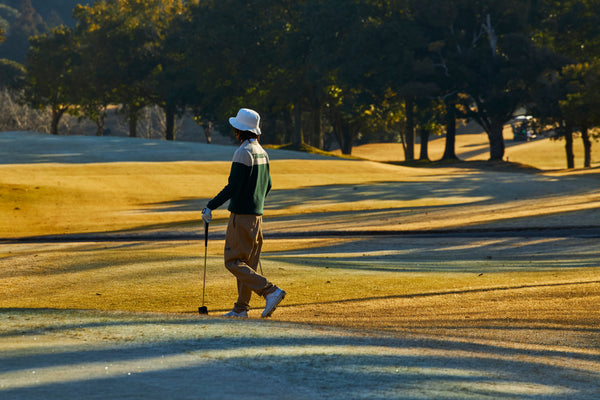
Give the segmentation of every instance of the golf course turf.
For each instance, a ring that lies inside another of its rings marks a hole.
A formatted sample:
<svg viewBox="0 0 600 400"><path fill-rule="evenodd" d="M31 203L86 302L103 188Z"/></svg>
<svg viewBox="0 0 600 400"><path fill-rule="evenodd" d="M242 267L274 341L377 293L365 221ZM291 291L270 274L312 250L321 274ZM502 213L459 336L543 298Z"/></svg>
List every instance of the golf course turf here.
<svg viewBox="0 0 600 400"><path fill-rule="evenodd" d="M289 293L270 320L259 319L265 301L254 296L249 321L220 318L235 302L235 281L222 265L223 238L228 211L216 210L209 234L206 291L207 316L200 316L204 239L199 210L225 184L234 147L173 143L122 138L53 137L30 133L1 133L0 196L4 222L0 228L0 394L3 399L82 398L134 398L233 398L243 391L246 398L320 398L495 399L499 398L590 399L599 398L600 358L600 257L597 247L600 225L600 169L565 171L557 167L523 168L521 164L469 167L469 163L414 167L364 160L349 160L270 149L274 190L266 201L262 265L266 276ZM539 141L538 146L561 145Z"/></svg>

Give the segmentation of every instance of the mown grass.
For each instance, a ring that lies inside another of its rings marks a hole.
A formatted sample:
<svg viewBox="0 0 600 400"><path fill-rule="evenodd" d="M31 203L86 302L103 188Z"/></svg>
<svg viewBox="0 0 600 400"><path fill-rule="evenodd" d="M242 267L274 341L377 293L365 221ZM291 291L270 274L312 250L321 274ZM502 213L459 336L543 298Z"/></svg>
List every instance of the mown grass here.
<svg viewBox="0 0 600 400"><path fill-rule="evenodd" d="M267 276L290 293L275 317L282 320L408 333L453 335L511 340L511 335L527 342L527 332L544 332L539 342L561 341L573 346L599 346L594 336L600 324L599 259L589 246L576 247L574 241L539 243L533 241L481 244L479 240L464 239L447 246L442 238L417 251L422 242L384 238L329 238L309 239L267 239L262 264ZM598 194L588 179L570 178L564 192L542 193L543 207L538 203L541 189L558 179L549 175L534 183L531 174L502 175L502 185L489 177L492 172L454 168L411 168L366 161L332 159L319 161L277 160L272 163L275 205L268 211L275 227L292 228L300 215L307 230L328 224L345 228L369 223L365 227L407 226L468 227L487 222L514 220L517 225L549 211L554 221L593 224ZM5 223L0 228L0 238L14 238L71 233L112 232L160 227L163 231L184 226L201 228L200 209L226 183L230 162L124 163L1 165L0 205ZM204 244L199 234L197 241L182 241L30 244L4 243L0 252L0 308L61 308L194 313L200 304ZM221 264L223 241L211 239L209 249L206 301L212 316L229 309L235 300L235 281ZM450 182L435 195L402 197L408 187L426 192L438 182ZM228 213L225 209L215 212L215 227L222 229ZM376 210L399 213L389 220L369 217ZM255 297L251 316L258 316L263 302ZM573 219L578 208L584 209L579 219ZM493 258L487 254L489 248L496 249ZM311 219L317 211L320 219Z"/></svg>
<svg viewBox="0 0 600 400"><path fill-rule="evenodd" d="M599 346L595 332L600 322L598 307L600 303L599 256L590 257L585 247L572 248L574 255L567 257L554 250L542 256L534 256L530 250L515 250L516 254L495 259L484 256L476 243L457 252L451 249L412 254L407 250L388 255L370 252L370 248L381 248L380 240L322 238L301 240L271 239L265 245L262 264L265 275L289 293L273 318L284 321L323 324L368 330L374 329L407 334L438 335L574 346ZM0 308L46 308L114 310L195 314L202 301L203 241L163 242L92 243L7 245L2 260ZM222 255L223 240L214 240L209 243L206 295L205 301L211 316L217 316L233 307L236 295L235 281L223 266ZM258 318L265 302L254 295L250 317ZM332 253L322 251L337 246L339 251ZM544 247L531 245L537 250Z"/></svg>

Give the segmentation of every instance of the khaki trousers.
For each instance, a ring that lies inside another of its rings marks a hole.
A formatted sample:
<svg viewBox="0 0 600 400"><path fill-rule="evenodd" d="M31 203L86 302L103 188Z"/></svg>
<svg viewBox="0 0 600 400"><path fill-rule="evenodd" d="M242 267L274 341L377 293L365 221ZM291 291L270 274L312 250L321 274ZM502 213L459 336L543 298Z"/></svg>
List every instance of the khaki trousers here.
<svg viewBox="0 0 600 400"><path fill-rule="evenodd" d="M246 311L250 308L249 303L251 298L252 292L264 297L275 289L274 285L268 281L265 277L257 273L257 269L263 242L262 229L262 216L256 215L247 215L231 213L226 233L224 255L225 267L237 278L238 298L234 308L234 312L239 312Z"/></svg>

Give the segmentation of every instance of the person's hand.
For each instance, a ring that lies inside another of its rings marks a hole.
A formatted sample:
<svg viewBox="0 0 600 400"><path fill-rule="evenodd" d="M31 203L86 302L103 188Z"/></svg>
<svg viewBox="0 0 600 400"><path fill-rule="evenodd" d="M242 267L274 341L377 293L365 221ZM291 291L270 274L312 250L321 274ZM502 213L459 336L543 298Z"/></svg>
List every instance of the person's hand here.
<svg viewBox="0 0 600 400"><path fill-rule="evenodd" d="M212 214L211 209L210 209L206 207L202 211L202 218L206 224L210 223L212 219Z"/></svg>

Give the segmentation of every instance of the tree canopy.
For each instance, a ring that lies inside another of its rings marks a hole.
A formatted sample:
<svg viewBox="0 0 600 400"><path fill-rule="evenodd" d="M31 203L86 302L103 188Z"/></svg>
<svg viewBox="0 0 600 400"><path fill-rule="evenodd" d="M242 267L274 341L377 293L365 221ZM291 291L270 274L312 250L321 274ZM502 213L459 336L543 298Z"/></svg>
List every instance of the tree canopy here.
<svg viewBox="0 0 600 400"><path fill-rule="evenodd" d="M260 0L250 3L239 0L99 0L74 7L75 26L62 26L32 38L27 63L27 95L32 105L52 107L60 119L60 109L84 115L95 121L101 134L103 110L110 104L119 104L130 125L130 135L135 136L138 114L147 104L161 106L167 119L166 139L173 139L173 122L176 116L190 110L206 127L230 117L241 105L259 109L270 126L273 142L326 146L326 137L334 138L343 152L349 155L355 142L387 137L400 138L405 145L406 159L412 159L415 131L425 143L429 134L446 125L448 141L445 157L454 158L452 137L456 117L477 121L489 136L491 160L502 160L504 153L503 127L521 106L538 112L540 118L551 113L541 111L540 103L570 113L593 110L596 99L584 89L598 71L593 65L600 46L598 6L596 1L516 0L393 0L384 2L369 0ZM568 88L554 89L554 106L539 97L541 82L553 82L548 77L569 75L568 64L590 63ZM590 129L600 123L588 116L573 123Z"/></svg>

